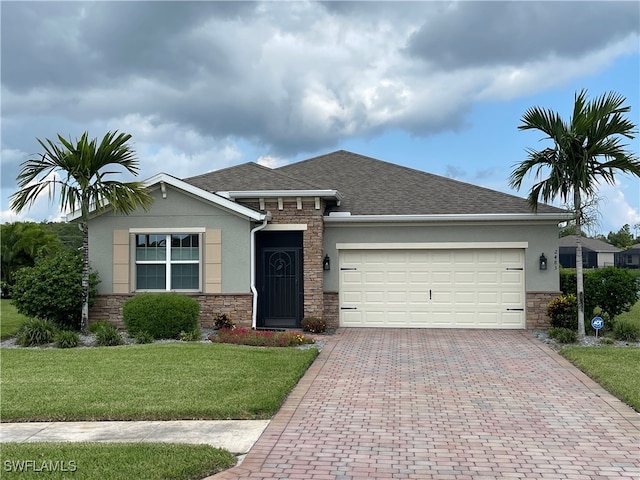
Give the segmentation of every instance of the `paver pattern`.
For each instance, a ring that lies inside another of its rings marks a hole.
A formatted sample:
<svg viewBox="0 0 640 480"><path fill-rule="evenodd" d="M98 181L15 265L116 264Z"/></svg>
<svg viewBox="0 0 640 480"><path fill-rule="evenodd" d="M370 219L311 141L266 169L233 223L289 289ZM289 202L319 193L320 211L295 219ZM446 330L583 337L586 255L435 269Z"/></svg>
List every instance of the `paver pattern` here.
<svg viewBox="0 0 640 480"><path fill-rule="evenodd" d="M212 477L217 480L252 479L471 479L477 480L501 478L594 479L640 478L640 416L526 331L503 331L388 329L340 329L328 342L321 353L240 466Z"/></svg>

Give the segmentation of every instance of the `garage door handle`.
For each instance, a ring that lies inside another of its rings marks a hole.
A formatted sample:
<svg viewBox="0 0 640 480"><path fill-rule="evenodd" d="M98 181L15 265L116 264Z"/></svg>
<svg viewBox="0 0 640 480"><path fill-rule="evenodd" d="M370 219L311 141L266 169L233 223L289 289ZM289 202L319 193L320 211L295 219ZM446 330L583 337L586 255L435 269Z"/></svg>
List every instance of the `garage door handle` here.
<svg viewBox="0 0 640 480"><path fill-rule="evenodd" d="M429 299L432 300L432 291L430 288L429 293Z"/></svg>
<svg viewBox="0 0 640 480"><path fill-rule="evenodd" d="M524 308L508 308L505 310L510 311L524 311Z"/></svg>
<svg viewBox="0 0 640 480"><path fill-rule="evenodd" d="M339 309L344 310L357 310L357 307L342 307Z"/></svg>
<svg viewBox="0 0 640 480"><path fill-rule="evenodd" d="M513 270L517 271L521 271L525 270L521 267L517 267L519 268L506 268L507 271Z"/></svg>
<svg viewBox="0 0 640 480"><path fill-rule="evenodd" d="M353 271L357 270L357 268L353 267L341 267L340 270L343 271Z"/></svg>

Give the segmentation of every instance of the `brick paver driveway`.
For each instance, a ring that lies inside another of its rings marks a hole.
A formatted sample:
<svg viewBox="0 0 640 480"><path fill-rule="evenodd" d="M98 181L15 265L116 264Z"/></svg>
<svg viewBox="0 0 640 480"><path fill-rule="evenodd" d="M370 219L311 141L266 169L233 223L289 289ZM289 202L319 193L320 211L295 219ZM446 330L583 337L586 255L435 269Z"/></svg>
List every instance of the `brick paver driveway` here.
<svg viewBox="0 0 640 480"><path fill-rule="evenodd" d="M640 417L531 335L523 331L496 331L383 329L341 329L327 341L327 345L240 466L215 476L215 480L246 478L333 479L450 479L536 478L563 479L640 478Z"/></svg>

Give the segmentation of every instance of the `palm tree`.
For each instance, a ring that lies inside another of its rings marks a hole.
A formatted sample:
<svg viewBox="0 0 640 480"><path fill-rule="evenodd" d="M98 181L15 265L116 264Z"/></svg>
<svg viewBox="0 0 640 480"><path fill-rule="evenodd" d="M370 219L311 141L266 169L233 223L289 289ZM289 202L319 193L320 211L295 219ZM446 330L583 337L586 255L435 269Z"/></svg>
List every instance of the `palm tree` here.
<svg viewBox="0 0 640 480"><path fill-rule="evenodd" d="M629 106L623 106L626 99L617 93L609 92L587 102L587 91L583 90L575 95L573 115L567 123L554 111L537 107L529 108L523 116L518 130L538 130L545 134L544 139L553 141L553 146L541 150L527 149L528 158L516 166L509 179L511 186L519 190L526 175L533 172L535 182L528 195L528 200L533 210L537 210L539 201L547 202L559 196L565 202L571 202L575 214L576 234L580 240L584 218L584 206L596 193L600 181L615 185L615 173L628 173L640 177L640 163L637 157L623 142L623 138L634 139L636 126L623 115L631 110ZM578 333L582 338L585 334L584 317L584 297L581 242L578 241L576 253L578 313Z"/></svg>
<svg viewBox="0 0 640 480"><path fill-rule="evenodd" d="M116 212L128 214L140 207L147 210L154 199L147 191L142 182L122 182L106 179L108 175L128 172L137 176L139 168L135 153L128 143L132 135L115 132L107 132L99 145L96 139L89 140L87 131L75 143L58 135L59 145L48 139L44 141L37 139L45 152L22 163L17 180L20 190L11 196L11 208L20 213L25 207L30 207L43 192L47 192L51 200L56 194L56 187L60 188L60 207L62 211L80 211L79 219L83 238L82 248L83 252L81 329L86 330L88 322L89 278L88 222L90 210L103 208L108 204Z"/></svg>

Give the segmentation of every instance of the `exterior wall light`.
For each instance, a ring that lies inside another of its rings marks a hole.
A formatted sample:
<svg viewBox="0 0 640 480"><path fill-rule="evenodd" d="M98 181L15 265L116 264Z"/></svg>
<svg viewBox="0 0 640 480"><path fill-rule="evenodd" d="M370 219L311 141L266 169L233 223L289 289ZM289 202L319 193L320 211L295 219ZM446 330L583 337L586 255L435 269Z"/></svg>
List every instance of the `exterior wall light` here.
<svg viewBox="0 0 640 480"><path fill-rule="evenodd" d="M323 261L323 270L328 271L330 270L330 256L329 258L328 254L325 254Z"/></svg>
<svg viewBox="0 0 640 480"><path fill-rule="evenodd" d="M547 270L547 259L543 252L542 254L539 258L539 269L542 270Z"/></svg>

